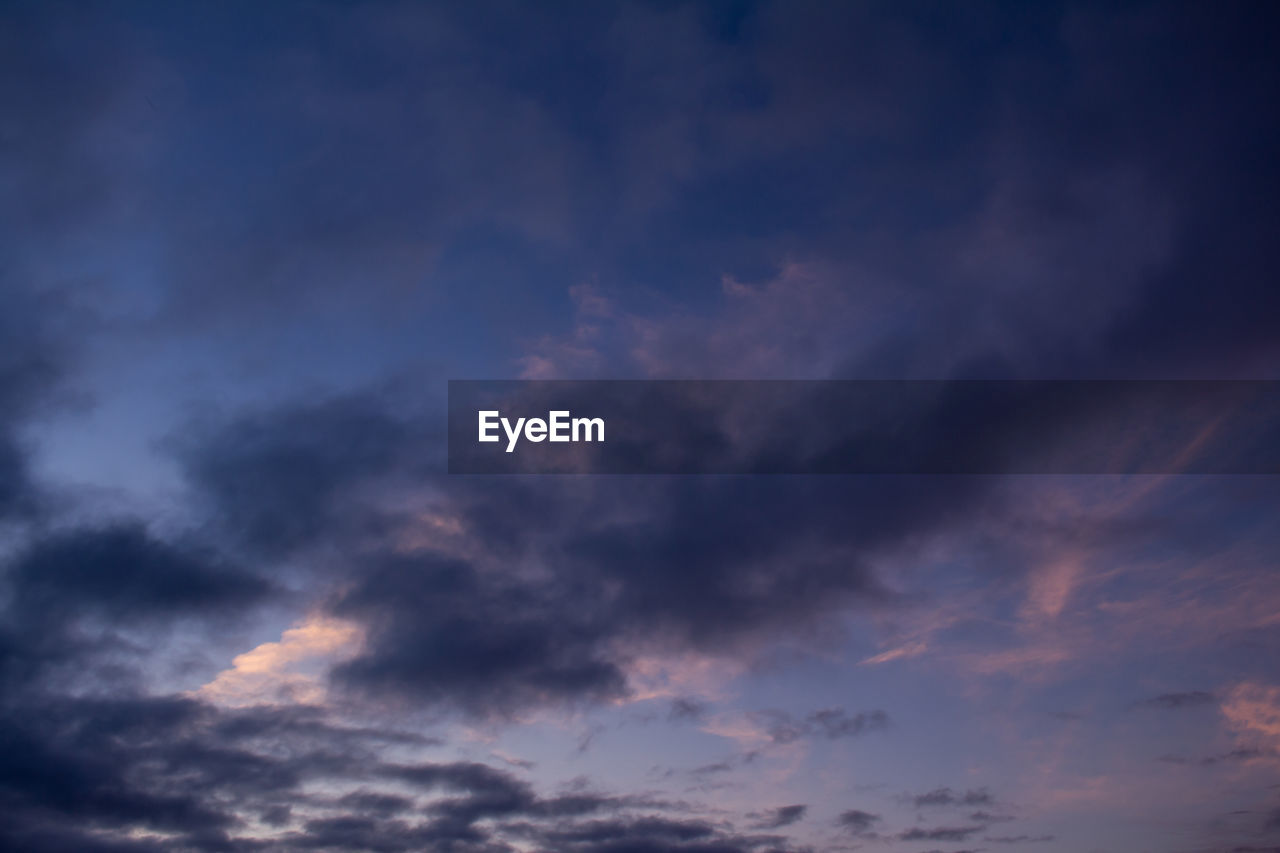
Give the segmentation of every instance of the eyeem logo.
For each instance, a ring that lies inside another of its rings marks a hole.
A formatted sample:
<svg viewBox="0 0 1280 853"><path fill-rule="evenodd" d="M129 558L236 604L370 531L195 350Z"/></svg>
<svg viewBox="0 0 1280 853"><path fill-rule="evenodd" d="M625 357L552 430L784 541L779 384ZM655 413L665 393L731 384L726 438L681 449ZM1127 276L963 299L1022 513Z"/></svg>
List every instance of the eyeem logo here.
<svg viewBox="0 0 1280 853"><path fill-rule="evenodd" d="M507 437L506 453L512 453L522 434L525 439L534 443L546 440L553 442L604 442L604 418L573 418L568 410L549 411L547 420L540 418L518 418L513 425L509 419L501 416L499 410L480 410L478 414L478 441L484 443L499 442L501 437L496 433L500 425Z"/></svg>

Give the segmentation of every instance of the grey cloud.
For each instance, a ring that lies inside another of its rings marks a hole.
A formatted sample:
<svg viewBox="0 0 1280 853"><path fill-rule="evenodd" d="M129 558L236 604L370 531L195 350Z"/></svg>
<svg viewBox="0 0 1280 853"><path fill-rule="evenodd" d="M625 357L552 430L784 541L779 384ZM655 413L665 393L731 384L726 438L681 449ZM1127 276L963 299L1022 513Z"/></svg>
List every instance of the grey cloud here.
<svg viewBox="0 0 1280 853"><path fill-rule="evenodd" d="M868 834L872 831L872 827L881 822L880 815L856 809L850 809L841 813L837 820L837 825L856 835L863 835Z"/></svg>
<svg viewBox="0 0 1280 853"><path fill-rule="evenodd" d="M1265 145L1279 135L1273 36L1259 4L1076 10L1036 5L1013 23L992 12L765 3L727 16L686 6L580 7L562 23L535 10L331 5L268 10L248 28L241 7L217 5L149 21L105 7L11 3L0 31L0 255L0 517L15 544L0 581L0 847L34 853L349 850L509 853L512 844L559 853L713 853L794 849L789 842L607 795L545 796L521 777L469 762L386 762L382 749L430 746L410 733L351 729L298 709L230 711L144 692L149 650L124 638L217 626L270 602L287 570L321 609L360 621L369 644L331 674L333 686L483 716L543 705L584 705L625 695L628 663L640 652L752 656L778 639L820 640L851 607L889 611L904 605L873 566L960 523L997 514L991 486L964 481L725 480L538 484L429 477L432 420L371 395L316 402L311 383L321 356L373 353L401 333L414 360L447 352L450 369L481 369L454 351L534 334L557 319L564 284L597 276L695 305L726 271L745 281L773 278L779 258L821 257L850 317L872 317L870 345L851 319L815 349L806 328L787 330L787 366L841 361L840 375L1250 375L1274 370L1277 168ZM37 420L77 363L68 352L110 341L116 358L140 342L136 369L95 381L132 386L155 362L207 345L221 369L254 333L272 338L291 364L255 358L273 392L305 404L215 418L173 445L194 492L197 533L174 538L142 522L105 519L85 527L50 513L30 455ZM398 548L408 519L365 499L397 476L435 494L465 547ZM849 737L883 728L884 717L838 711L772 717L776 740ZM67 335L64 302L107 306L113 323ZM690 372L730 363L691 343L675 356ZM907 830L902 839L964 842L976 827ZM1209 706L1197 690L1148 700L1155 709ZM851 809L841 825L864 836L881 825L879 815ZM256 815L283 834L278 844L254 837L242 822ZM303 794L309 781L356 788L350 799ZM337 341L308 322L326 311L351 337ZM358 372L394 369L371 354ZM426 810L402 809L410 785ZM694 309L687 337L707 337ZM176 333L168 350L147 336ZM1132 51L1135 15L1145 49ZM1248 760L1244 749L1208 761Z"/></svg>
<svg viewBox="0 0 1280 853"><path fill-rule="evenodd" d="M780 806L756 816L752 828L765 830L781 828L795 823L803 819L808 809L807 805L801 804L796 804L785 806Z"/></svg>
<svg viewBox="0 0 1280 853"><path fill-rule="evenodd" d="M960 792L955 791L947 787L942 787L913 797L912 802L917 808L947 806L989 806L995 803L994 797L985 788L979 789L971 789Z"/></svg>
<svg viewBox="0 0 1280 853"><path fill-rule="evenodd" d="M702 702L685 697L673 699L668 715L669 719L675 721L699 721L703 719L706 713L706 707Z"/></svg>
<svg viewBox="0 0 1280 853"><path fill-rule="evenodd" d="M793 742L803 737L817 737L832 740L886 729L889 725L889 717L882 709L852 714L841 708L829 708L815 711L801 719L797 719L790 714L776 711L760 712L757 716L766 722L769 736L776 743L784 744Z"/></svg>
<svg viewBox="0 0 1280 853"><path fill-rule="evenodd" d="M132 682L134 672L119 662L147 653L135 643L140 636L159 641L180 625L192 634L240 622L281 593L275 584L227 560L215 551L196 542L172 542L157 538L136 522L123 521L99 527L62 529L34 539L4 561L0 584L5 604L0 610L0 683L15 695L39 687L45 679L76 678L84 688L93 685L119 690Z"/></svg>
<svg viewBox="0 0 1280 853"><path fill-rule="evenodd" d="M1215 704L1217 700L1212 693L1197 690L1184 692L1162 694L1136 703L1133 707L1138 708L1151 708L1171 710L1198 707Z"/></svg>
<svg viewBox="0 0 1280 853"><path fill-rule="evenodd" d="M941 827L933 828L915 827L904 831L898 834L897 839L905 841L946 841L963 842L986 828L982 826L962 826L960 827Z"/></svg>
<svg viewBox="0 0 1280 853"><path fill-rule="evenodd" d="M544 848L596 853L621 847L698 852L776 849L783 841L776 836L740 836L707 821L658 817L687 807L647 798L582 792L544 796L514 774L476 762L387 762L380 757L389 749L430 746L430 739L392 729L368 730L335 725L321 710L308 708L224 710L190 699L138 696L108 700L62 697L29 692L0 702L0 804L12 818L0 832L4 846L45 853L72 849L139 852L157 849L129 835L148 828L170 834L168 847L196 851L287 851L309 849L404 851L417 849L511 851L507 839L522 838ZM276 841L262 841L244 830L251 814L285 833ZM309 792L333 787L354 789L336 798Z"/></svg>
<svg viewBox="0 0 1280 853"><path fill-rule="evenodd" d="M207 423L191 428L171 443L211 514L224 525L228 535L258 552L274 556L337 536L359 522L358 504L352 494L361 484L385 475L397 465L412 464L412 451L428 442L430 433L415 431L380 402L363 398L347 398L244 415L227 424Z"/></svg>
<svg viewBox="0 0 1280 853"><path fill-rule="evenodd" d="M1015 836L998 836L994 837L988 836L983 838L983 841L990 843L1004 843L1013 844L1049 842L1055 840L1056 836L1052 835L1047 835L1031 836L1026 834Z"/></svg>
<svg viewBox="0 0 1280 853"><path fill-rule="evenodd" d="M160 618L169 620L191 612L227 612L259 602L273 590L269 582L221 561L216 554L155 539L138 524L124 523L109 527L68 531L42 539L13 559L7 578L13 597L13 616L34 612L63 616L78 612L102 613L123 622Z"/></svg>

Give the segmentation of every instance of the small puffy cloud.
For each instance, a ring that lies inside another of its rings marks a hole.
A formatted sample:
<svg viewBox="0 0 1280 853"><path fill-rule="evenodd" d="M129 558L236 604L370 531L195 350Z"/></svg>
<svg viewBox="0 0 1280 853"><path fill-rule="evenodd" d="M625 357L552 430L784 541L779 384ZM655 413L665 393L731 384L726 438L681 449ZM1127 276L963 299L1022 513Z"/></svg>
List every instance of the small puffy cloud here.
<svg viewBox="0 0 1280 853"><path fill-rule="evenodd" d="M881 821L880 815L857 809L850 809L841 813L837 819L837 825L856 835L865 835L871 833L873 827Z"/></svg>
<svg viewBox="0 0 1280 853"><path fill-rule="evenodd" d="M808 808L806 804L794 804L774 808L762 813L754 814L753 828L763 830L776 829L794 824L804 818Z"/></svg>
<svg viewBox="0 0 1280 853"><path fill-rule="evenodd" d="M961 792L955 791L948 787L942 787L913 797L912 802L917 808L958 806L973 807L991 806L994 802L994 797L985 788L979 789L971 789Z"/></svg>

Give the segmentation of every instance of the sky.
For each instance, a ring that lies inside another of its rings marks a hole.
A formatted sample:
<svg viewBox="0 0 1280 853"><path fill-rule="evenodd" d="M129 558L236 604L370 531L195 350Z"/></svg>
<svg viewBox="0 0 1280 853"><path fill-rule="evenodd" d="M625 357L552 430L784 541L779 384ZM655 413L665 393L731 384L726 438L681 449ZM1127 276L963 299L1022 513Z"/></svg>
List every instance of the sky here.
<svg viewBox="0 0 1280 853"><path fill-rule="evenodd" d="M484 476L446 473L446 382L458 379L1280 379L1279 16L1269 2L494 2L14 3L0 7L0 849L38 853L425 851L432 853L1256 853L1280 848L1280 477L1169 473L1136 475Z"/></svg>

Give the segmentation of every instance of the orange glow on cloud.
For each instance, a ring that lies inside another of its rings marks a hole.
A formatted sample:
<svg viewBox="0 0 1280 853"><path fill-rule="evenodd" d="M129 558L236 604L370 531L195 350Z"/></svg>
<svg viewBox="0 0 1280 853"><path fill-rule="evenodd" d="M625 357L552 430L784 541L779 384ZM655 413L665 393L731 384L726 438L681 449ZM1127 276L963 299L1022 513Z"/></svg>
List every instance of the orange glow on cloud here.
<svg viewBox="0 0 1280 853"><path fill-rule="evenodd" d="M928 650L928 644L923 641L914 641L896 647L861 661L861 665L878 665L897 660L919 656Z"/></svg>
<svg viewBox="0 0 1280 853"><path fill-rule="evenodd" d="M1280 687L1269 686L1251 682L1243 682L1232 688L1221 703L1220 709L1230 727L1247 738L1273 748L1280 748Z"/></svg>
<svg viewBox="0 0 1280 853"><path fill-rule="evenodd" d="M214 679L197 690L197 695L223 705L238 706L263 703L295 702L311 704L324 701L324 688L317 676L297 669L299 665L324 659L349 656L357 649L362 638L362 631L353 623L327 616L312 616L298 625L283 632L279 641L264 643L234 658L230 669L220 672Z"/></svg>
<svg viewBox="0 0 1280 853"><path fill-rule="evenodd" d="M725 698L727 685L744 671L745 665L737 661L698 655L683 655L678 657L642 656L632 661L628 669L628 682L632 693L623 701L634 702L665 698L692 697L716 700Z"/></svg>

